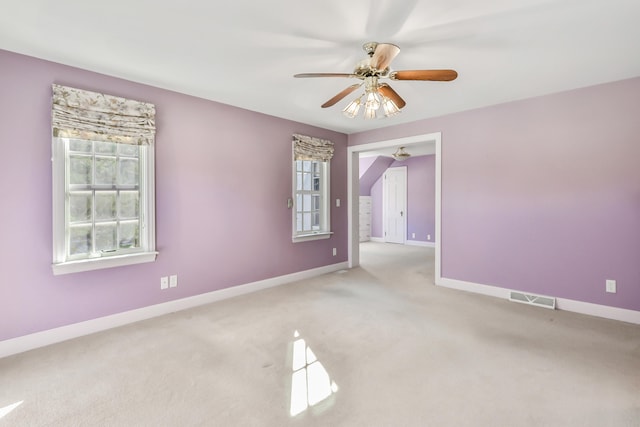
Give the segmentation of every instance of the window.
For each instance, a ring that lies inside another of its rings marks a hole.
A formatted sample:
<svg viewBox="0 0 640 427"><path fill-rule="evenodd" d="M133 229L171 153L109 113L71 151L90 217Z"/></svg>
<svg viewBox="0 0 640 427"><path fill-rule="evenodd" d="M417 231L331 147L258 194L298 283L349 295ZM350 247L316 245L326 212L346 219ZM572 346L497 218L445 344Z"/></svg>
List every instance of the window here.
<svg viewBox="0 0 640 427"><path fill-rule="evenodd" d="M128 138L99 138L89 132L66 132L56 127L54 117L53 158L53 225L54 243L53 266L54 275L146 262L155 260L154 169L154 145L133 143Z"/></svg>
<svg viewBox="0 0 640 427"><path fill-rule="evenodd" d="M294 200L293 219L293 242L329 238L331 234L330 228L329 165L329 159L324 160L321 156L315 156L308 153L302 154L301 144L312 140L330 144L330 154L333 154L333 146L329 141L325 141L314 138L294 135L293 187Z"/></svg>
<svg viewBox="0 0 640 427"><path fill-rule="evenodd" d="M304 160L297 160L294 162L295 174L295 224L294 237L313 236L323 233L328 233L330 229L329 225L328 202L328 186L329 166L327 162Z"/></svg>

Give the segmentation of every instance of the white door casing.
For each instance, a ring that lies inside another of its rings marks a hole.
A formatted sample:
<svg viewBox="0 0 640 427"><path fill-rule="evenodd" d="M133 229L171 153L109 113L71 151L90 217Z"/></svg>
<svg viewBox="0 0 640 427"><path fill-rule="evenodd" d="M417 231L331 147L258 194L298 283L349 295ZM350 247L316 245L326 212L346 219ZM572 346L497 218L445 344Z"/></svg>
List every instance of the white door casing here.
<svg viewBox="0 0 640 427"><path fill-rule="evenodd" d="M357 267L360 263L359 250L359 158L360 152L374 151L383 148L396 148L400 146L409 147L414 144L419 144L427 141L435 143L436 171L435 176L435 238L435 281L438 285L441 280L441 247L442 243L441 232L441 177L442 137L440 132L430 133L360 144L347 147L348 160L347 164L348 218L348 258L349 268Z"/></svg>

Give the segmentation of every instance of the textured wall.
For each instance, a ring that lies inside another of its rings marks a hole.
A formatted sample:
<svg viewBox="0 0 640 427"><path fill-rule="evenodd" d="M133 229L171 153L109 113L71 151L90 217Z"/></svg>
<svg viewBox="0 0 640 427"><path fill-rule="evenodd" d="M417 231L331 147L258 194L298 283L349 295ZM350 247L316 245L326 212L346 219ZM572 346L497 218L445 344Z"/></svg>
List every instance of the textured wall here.
<svg viewBox="0 0 640 427"><path fill-rule="evenodd" d="M627 80L499 105L382 129L351 135L348 143L352 145L442 131L442 277L550 295L640 311L640 145L637 140L640 133L640 77ZM605 294L605 279L617 279L617 294Z"/></svg>
<svg viewBox="0 0 640 427"><path fill-rule="evenodd" d="M188 96L0 50L0 145L3 153L0 170L0 222L3 250L0 289L0 340L233 286L344 261L347 255L347 205L331 208L333 236L326 240L293 244L291 240L291 212L285 202L291 194L291 134L300 133L333 140L337 148L331 167L331 197L347 201L346 178L346 135L341 134ZM157 110L156 166L157 246L160 253L157 262L53 277L51 269L52 249L51 201L51 85L55 83L156 103ZM160 291L159 278L178 273L179 285L174 289ZM337 247L338 257L332 257L332 247Z"/></svg>

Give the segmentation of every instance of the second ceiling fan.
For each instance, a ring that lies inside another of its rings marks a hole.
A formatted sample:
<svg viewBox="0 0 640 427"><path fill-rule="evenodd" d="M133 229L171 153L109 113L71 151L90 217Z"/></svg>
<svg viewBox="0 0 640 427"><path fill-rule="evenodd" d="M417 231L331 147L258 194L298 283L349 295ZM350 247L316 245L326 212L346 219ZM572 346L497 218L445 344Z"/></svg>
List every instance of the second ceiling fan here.
<svg viewBox="0 0 640 427"><path fill-rule="evenodd" d="M352 73L308 73L294 74L295 78L337 77L357 78L363 82L351 85L320 106L324 108L331 107L364 84L365 88L364 94L350 103L343 111L350 118L356 117L361 106L365 105L365 112L364 117L370 119L377 117L377 110L382 106L387 117L397 114L407 104L400 95L386 83L381 83L379 79L426 81L450 81L456 79L458 75L456 71L448 69L391 71L389 67L392 61L400 52L400 48L394 44L370 42L363 45L363 48L368 55L366 59L359 61ZM362 98L366 98L363 104Z"/></svg>

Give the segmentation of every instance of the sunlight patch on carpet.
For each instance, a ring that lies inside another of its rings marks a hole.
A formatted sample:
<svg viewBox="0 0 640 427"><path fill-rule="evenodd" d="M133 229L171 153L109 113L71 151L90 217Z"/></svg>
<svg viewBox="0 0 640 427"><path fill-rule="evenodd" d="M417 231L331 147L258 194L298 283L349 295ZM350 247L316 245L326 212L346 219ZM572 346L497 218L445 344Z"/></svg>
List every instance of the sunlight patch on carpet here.
<svg viewBox="0 0 640 427"><path fill-rule="evenodd" d="M23 403L25 401L20 401L10 405L0 408L0 419L1 419L7 415Z"/></svg>
<svg viewBox="0 0 640 427"><path fill-rule="evenodd" d="M310 407L312 407L324 401L338 391L338 387L334 380L333 382L328 373L311 349L300 335L298 331L295 331L294 336L292 360L291 400L290 413L292 417L302 413Z"/></svg>

